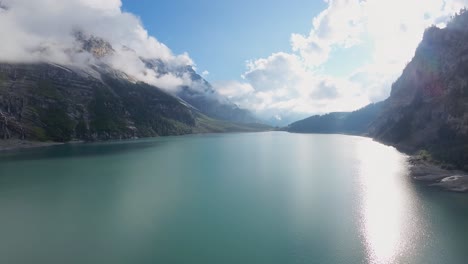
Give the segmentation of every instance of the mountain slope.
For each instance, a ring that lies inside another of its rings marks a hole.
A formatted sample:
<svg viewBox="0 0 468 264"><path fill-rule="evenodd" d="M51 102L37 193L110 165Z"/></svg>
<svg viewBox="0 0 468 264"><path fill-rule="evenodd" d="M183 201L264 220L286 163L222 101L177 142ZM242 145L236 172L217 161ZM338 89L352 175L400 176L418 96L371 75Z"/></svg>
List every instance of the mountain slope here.
<svg viewBox="0 0 468 264"><path fill-rule="evenodd" d="M49 62L21 63L0 63L0 138L5 139L14 138L45 141L98 140L187 134L201 132L219 132L260 130L260 125L232 124L230 122L253 123L257 122L248 111L240 109L215 93L210 84L198 75L190 65L169 65L160 60L150 60L136 57L144 78L148 71L158 74L156 78L171 77L179 81L183 80L187 83L171 93L141 81L114 67L113 59L119 58L119 51L135 59L136 54L127 47L117 51L106 41L98 37L87 35L81 31L75 31L71 33L75 40L74 48L66 51L71 57L82 58L81 61L64 66Z"/></svg>
<svg viewBox="0 0 468 264"><path fill-rule="evenodd" d="M23 139L63 141L74 139L90 140L118 138L126 138L191 133L191 127L195 125L195 118L190 110L173 97L158 89L143 83L134 83L107 73L99 73L99 78L80 70L73 70L50 64L1 64L0 69L0 138L17 137Z"/></svg>
<svg viewBox="0 0 468 264"><path fill-rule="evenodd" d="M380 112L383 102L372 104L353 112L338 112L321 115L312 116L303 120L298 121L289 125L286 130L290 132L307 133L338 133L362 135L367 133L369 126Z"/></svg>
<svg viewBox="0 0 468 264"><path fill-rule="evenodd" d="M181 77L184 76L190 79L193 85L189 86L182 86L176 94L180 98L191 105L202 113L211 117L217 119L240 123L257 123L258 121L253 115L252 113L247 110L239 108L238 106L228 100L228 99L217 94L211 84L194 71L193 66L184 66L173 69L168 69L164 63L160 60L143 60L148 68L156 70L159 74L166 74L172 72L177 76Z"/></svg>
<svg viewBox="0 0 468 264"><path fill-rule="evenodd" d="M173 135L208 132L259 131L268 129L268 127L254 124L241 124L209 118L202 113L169 94L153 86L140 82L134 82L122 77L121 73L100 67L90 70L66 68L61 65L43 64L0 64L0 139L18 138L31 140L64 142L72 140L100 140Z"/></svg>
<svg viewBox="0 0 468 264"><path fill-rule="evenodd" d="M385 101L382 113L371 126L370 135L379 140L409 151L428 150L436 159L453 164L461 168L468 168L468 14L465 10L455 16L446 28L441 29L434 26L426 30L422 41L417 49L414 57L404 70L400 78L393 84L390 97Z"/></svg>

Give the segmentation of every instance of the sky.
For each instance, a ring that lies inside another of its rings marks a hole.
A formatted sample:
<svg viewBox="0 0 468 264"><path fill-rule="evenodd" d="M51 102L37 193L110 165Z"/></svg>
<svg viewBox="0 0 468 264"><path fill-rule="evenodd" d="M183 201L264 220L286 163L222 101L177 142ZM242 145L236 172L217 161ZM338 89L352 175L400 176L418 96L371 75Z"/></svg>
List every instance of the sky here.
<svg viewBox="0 0 468 264"><path fill-rule="evenodd" d="M136 14L140 17L146 29L169 47L177 54L188 52L197 65L199 72L207 71L211 74L205 77L209 80L241 80L241 75L245 70L245 62L254 58L260 58L289 48L290 44L289 40L292 30L305 34L310 30L311 14L316 14L326 7L326 3L321 1L301 0L285 1L257 0L253 1L247 0L217 0L202 0L198 1L188 0L137 0L124 0L122 10Z"/></svg>
<svg viewBox="0 0 468 264"><path fill-rule="evenodd" d="M215 86L218 91L242 107L250 109L264 119L274 118L285 123L315 114L322 114L335 111L352 111L371 103L386 99L389 95L392 83L398 78L404 67L411 59L425 29L433 24L442 28L452 14L468 4L467 0L388 0L265 1L230 0L224 1L207 0L199 1L157 1L143 0L137 1L123 0L123 10L137 14L147 29L176 53L187 52L194 61L199 72Z"/></svg>
<svg viewBox="0 0 468 264"><path fill-rule="evenodd" d="M0 35L10 37L1 39L0 61L15 62L29 62L44 61L61 64L86 67L96 62L94 57L82 52L74 35L78 31L105 39L117 52L100 59L134 79L145 82L175 93L182 85L197 86L188 75L179 75L169 72L162 74L144 64L140 58L162 60L168 69L190 65L211 82L218 94L228 98L241 107L250 110L262 120L273 120L281 125L312 115L338 111L351 111L388 97L393 83L413 56L426 28L432 25L444 27L450 16L468 4L468 0L294 0L286 1L248 0L195 0L137 0L0 0Z"/></svg>

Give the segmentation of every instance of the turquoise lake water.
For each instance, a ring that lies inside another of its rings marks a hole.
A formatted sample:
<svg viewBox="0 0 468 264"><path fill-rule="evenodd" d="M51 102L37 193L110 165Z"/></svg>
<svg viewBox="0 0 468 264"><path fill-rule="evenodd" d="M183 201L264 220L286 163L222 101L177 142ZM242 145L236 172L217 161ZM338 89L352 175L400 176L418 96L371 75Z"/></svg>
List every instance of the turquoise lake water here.
<svg viewBox="0 0 468 264"><path fill-rule="evenodd" d="M0 153L0 263L105 263L220 264L240 263L245 264L334 263L468 263L468 195L445 192L413 183L409 178L405 156L394 149L365 138L340 135L313 135L266 132L264 133L198 135L91 144L75 144Z"/></svg>

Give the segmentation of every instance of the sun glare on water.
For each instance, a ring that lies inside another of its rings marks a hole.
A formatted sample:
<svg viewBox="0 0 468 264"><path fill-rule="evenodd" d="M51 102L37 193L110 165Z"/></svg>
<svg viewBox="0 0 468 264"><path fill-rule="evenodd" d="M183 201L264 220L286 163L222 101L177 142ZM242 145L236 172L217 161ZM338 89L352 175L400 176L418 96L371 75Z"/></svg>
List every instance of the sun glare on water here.
<svg viewBox="0 0 468 264"><path fill-rule="evenodd" d="M420 243L420 239L424 236L424 231L417 234L415 230L424 230L422 224L414 221L419 217L412 217L419 211L416 207L416 198L413 192L406 188L411 188L411 184L402 187L402 177L408 177L404 157L393 148L381 145L366 139L358 148L357 153L360 161L359 170L359 179L362 189L361 232L365 245L368 263L400 263L410 258L411 247Z"/></svg>

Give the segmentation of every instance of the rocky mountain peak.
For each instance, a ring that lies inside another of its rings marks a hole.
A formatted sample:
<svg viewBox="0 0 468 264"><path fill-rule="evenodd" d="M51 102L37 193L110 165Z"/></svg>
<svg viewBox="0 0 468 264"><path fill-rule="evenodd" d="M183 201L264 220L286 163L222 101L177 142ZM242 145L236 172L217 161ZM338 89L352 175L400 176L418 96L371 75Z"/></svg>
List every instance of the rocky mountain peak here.
<svg viewBox="0 0 468 264"><path fill-rule="evenodd" d="M99 59L109 55L113 54L115 51L110 43L101 38L97 37L93 35L88 35L84 33L78 30L74 32L75 39L81 44L81 48L85 51L89 52L90 53L95 57Z"/></svg>

